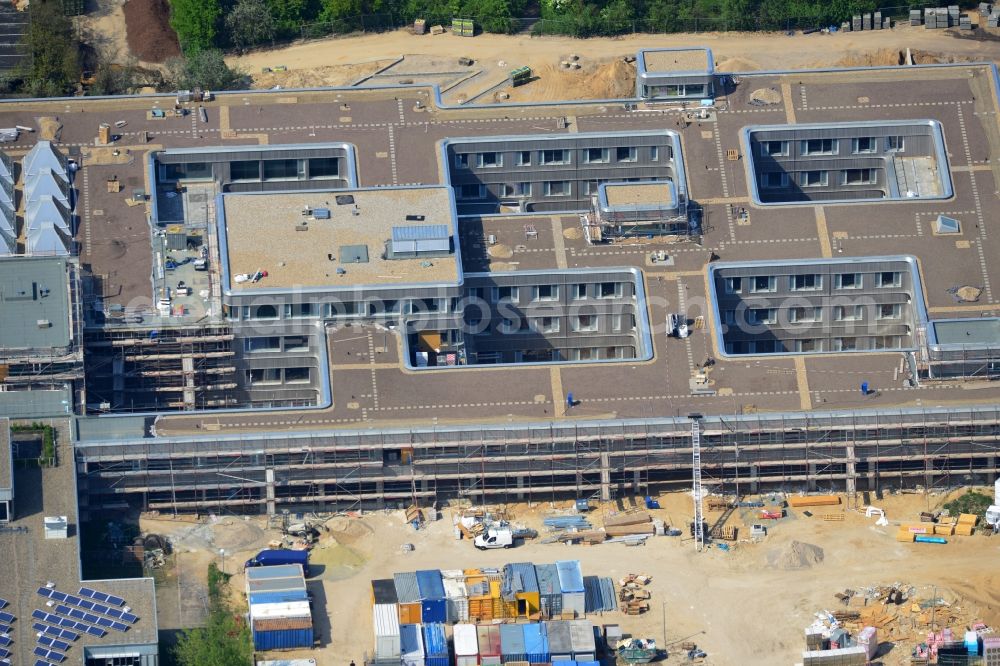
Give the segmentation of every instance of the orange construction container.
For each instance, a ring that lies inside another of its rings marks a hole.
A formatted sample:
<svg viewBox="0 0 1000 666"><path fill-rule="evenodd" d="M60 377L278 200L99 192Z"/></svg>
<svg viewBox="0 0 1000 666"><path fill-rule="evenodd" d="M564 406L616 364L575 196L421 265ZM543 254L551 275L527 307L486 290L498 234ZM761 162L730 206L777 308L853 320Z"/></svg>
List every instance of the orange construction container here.
<svg viewBox="0 0 1000 666"><path fill-rule="evenodd" d="M974 526L978 523L978 516L975 514L964 514L964 513L959 516L957 523L960 525L968 524Z"/></svg>
<svg viewBox="0 0 1000 666"><path fill-rule="evenodd" d="M420 602L416 602L414 603L402 603L398 604L399 616L399 620L400 624L420 624L422 615Z"/></svg>
<svg viewBox="0 0 1000 666"><path fill-rule="evenodd" d="M840 505L840 500L839 496L833 495L810 495L812 496L790 497L787 500L788 506L793 507L804 507L821 506Z"/></svg>

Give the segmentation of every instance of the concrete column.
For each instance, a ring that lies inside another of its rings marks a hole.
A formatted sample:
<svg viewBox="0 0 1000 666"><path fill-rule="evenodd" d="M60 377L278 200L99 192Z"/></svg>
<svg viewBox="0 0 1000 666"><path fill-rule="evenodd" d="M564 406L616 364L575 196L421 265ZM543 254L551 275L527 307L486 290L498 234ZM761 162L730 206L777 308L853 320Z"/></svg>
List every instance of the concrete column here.
<svg viewBox="0 0 1000 666"><path fill-rule="evenodd" d="M265 471L266 493L266 509L267 515L275 515L276 511L275 494L275 476L273 468L267 468Z"/></svg>
<svg viewBox="0 0 1000 666"><path fill-rule="evenodd" d="M989 483L995 483L998 475L997 469L997 465L996 456L987 456L987 468L986 477Z"/></svg>
<svg viewBox="0 0 1000 666"><path fill-rule="evenodd" d="M517 497L519 500L523 500L525 495L524 489L525 481L525 476L519 476L516 478L517 486Z"/></svg>
<svg viewBox="0 0 1000 666"><path fill-rule="evenodd" d="M750 464L750 494L758 494L760 491L759 481L760 469L758 464Z"/></svg>
<svg viewBox="0 0 1000 666"><path fill-rule="evenodd" d="M934 478L933 461L930 459L926 459L924 462L925 471L924 476L924 484L926 488L930 488L933 486Z"/></svg>
<svg viewBox="0 0 1000 666"><path fill-rule="evenodd" d="M641 485L641 475L639 470L633 470L633 493L638 493Z"/></svg>
<svg viewBox="0 0 1000 666"><path fill-rule="evenodd" d="M849 443L846 448L846 491L849 497L853 497L857 491L857 469L855 455L855 448L853 444Z"/></svg>
<svg viewBox="0 0 1000 666"><path fill-rule="evenodd" d="M603 451L600 455L600 488L601 500L606 502L611 500L610 493L610 455Z"/></svg>
<svg viewBox="0 0 1000 666"><path fill-rule="evenodd" d="M808 473L807 488L809 491L813 491L817 490L817 482L816 478L817 470L817 465L814 463L808 463Z"/></svg>

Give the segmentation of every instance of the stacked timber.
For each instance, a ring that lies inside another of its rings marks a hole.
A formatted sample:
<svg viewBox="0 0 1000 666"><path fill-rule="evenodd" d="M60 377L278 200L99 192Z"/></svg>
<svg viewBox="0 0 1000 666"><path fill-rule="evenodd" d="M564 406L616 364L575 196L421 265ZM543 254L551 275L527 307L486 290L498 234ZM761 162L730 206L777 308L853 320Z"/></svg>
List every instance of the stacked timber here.
<svg viewBox="0 0 1000 666"><path fill-rule="evenodd" d="M636 535L651 535L655 533L655 528L650 515L644 511L636 511L616 514L606 517L604 523L606 534L611 537L616 537Z"/></svg>

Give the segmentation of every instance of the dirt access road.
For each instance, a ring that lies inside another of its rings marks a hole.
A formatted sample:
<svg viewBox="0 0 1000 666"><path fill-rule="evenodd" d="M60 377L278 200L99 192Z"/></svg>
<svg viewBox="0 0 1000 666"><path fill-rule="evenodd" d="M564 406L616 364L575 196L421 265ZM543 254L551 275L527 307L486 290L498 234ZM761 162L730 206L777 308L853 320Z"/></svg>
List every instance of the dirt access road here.
<svg viewBox="0 0 1000 666"><path fill-rule="evenodd" d="M886 528L843 506L812 509L812 518L793 508L786 519L771 522L769 536L761 543L737 542L728 552L714 547L696 554L689 539L656 537L643 547L609 544L587 547L530 542L511 550L477 552L468 541L455 541L450 512L417 532L404 523L401 512L373 513L353 518L333 517L310 559L318 573L308 582L315 600L315 624L322 649L282 654L282 658L309 657L320 666L345 666L371 650L370 580L402 571L502 566L506 562L548 563L564 559L581 559L584 574L619 578L631 572L652 575L650 613L632 618L616 612L590 617L596 624L617 623L628 633L662 639L665 614L668 641L694 640L710 655L704 664L752 666L797 663L804 648L803 630L817 611L837 609L836 592L899 582L916 588L918 598L929 598L934 593L960 608L965 623L979 620L1000 627L1000 575L983 565L1000 555L1000 538L952 537L946 546L897 543L894 538L899 522L916 522L918 511L937 507L948 498L944 495L888 495L881 504L891 523ZM278 535L261 529L262 519L229 517L200 527L164 520L144 522L143 528L174 535L176 551L203 569L225 546L228 572L238 573L241 562ZM689 494L673 493L659 497L663 508L652 513L669 524L684 526L690 520L692 505ZM568 502L510 506L515 521L541 530L545 514L572 511ZM898 646L884 645L882 664L893 666L909 663L910 648L920 635L916 629L908 632L912 639ZM189 590L164 592L160 600L192 606L198 595ZM759 522L750 508L734 515L728 524L743 528L747 522ZM822 558L804 557L792 542L811 544L822 550ZM844 521L822 521L820 514L844 511ZM240 572L232 580L234 596L246 585ZM591 513L591 519L598 527L610 505ZM688 663L679 650L666 663ZM402 544L414 544L412 552L403 551ZM885 642L888 630L879 634Z"/></svg>
<svg viewBox="0 0 1000 666"><path fill-rule="evenodd" d="M470 39L449 34L415 36L404 30L388 33L354 36L304 42L280 49L258 51L228 60L258 78L263 67L288 66L292 85L310 83L302 70L324 69L324 75L320 80L323 85L346 85L357 79L360 65L406 55L454 58L468 56L476 59L475 67L485 69L480 80L493 81L491 69L528 65L537 71L558 66L559 62L573 54L580 55L583 62L597 63L636 53L639 48L705 46L712 49L719 70L733 72L754 70L815 68L835 65L893 64L897 53L908 48L932 54L939 60L1000 60L1000 39L994 34L985 32L961 33L956 30L932 30L904 25L888 31L785 36L781 33L712 33L657 35L636 35L618 38L595 38L583 40L565 37L546 37L482 35ZM270 77L258 87L280 85L291 88L278 78ZM335 71L343 67L345 72L338 78Z"/></svg>

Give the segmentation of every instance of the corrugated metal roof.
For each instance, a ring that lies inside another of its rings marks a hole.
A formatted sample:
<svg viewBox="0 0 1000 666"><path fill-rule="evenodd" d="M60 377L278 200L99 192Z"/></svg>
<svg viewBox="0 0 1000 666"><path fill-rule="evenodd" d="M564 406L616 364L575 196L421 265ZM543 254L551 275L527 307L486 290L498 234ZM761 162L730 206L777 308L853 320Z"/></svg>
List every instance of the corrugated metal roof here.
<svg viewBox="0 0 1000 666"><path fill-rule="evenodd" d="M255 621L259 618L270 618L311 617L310 605L308 601L298 601L294 602L259 604L250 606L250 615Z"/></svg>
<svg viewBox="0 0 1000 666"><path fill-rule="evenodd" d="M400 630L398 611L395 604L376 604L373 608L373 624L375 636L399 636Z"/></svg>
<svg viewBox="0 0 1000 666"><path fill-rule="evenodd" d="M297 564L287 564L285 565L274 565L263 567L251 567L246 570L246 575L248 580L260 580L276 578L303 578L303 573L301 565Z"/></svg>
<svg viewBox="0 0 1000 666"><path fill-rule="evenodd" d="M259 592L294 590L305 590L305 584L303 578L274 578L276 579L258 580L247 581L247 590L248 594Z"/></svg>
<svg viewBox="0 0 1000 666"><path fill-rule="evenodd" d="M427 240L448 239L450 235L448 225L414 225L412 226L393 226L391 232L393 241L422 240Z"/></svg>
<svg viewBox="0 0 1000 666"><path fill-rule="evenodd" d="M569 621L570 636L574 652L592 652L596 649L594 632L592 623L587 620L578 620Z"/></svg>
<svg viewBox="0 0 1000 666"><path fill-rule="evenodd" d="M517 656L525 654L524 632L521 625L515 624L505 624L500 626L500 630L501 650L503 655Z"/></svg>
<svg viewBox="0 0 1000 666"><path fill-rule="evenodd" d="M412 624L400 625L401 653L402 660L417 658L421 658L425 655L421 625Z"/></svg>
<svg viewBox="0 0 1000 666"><path fill-rule="evenodd" d="M582 569L579 561L557 561L556 566L558 571L560 587L563 593L584 592L584 586Z"/></svg>
<svg viewBox="0 0 1000 666"><path fill-rule="evenodd" d="M410 572L395 573L393 577L398 603L412 603L420 600L420 593L416 573Z"/></svg>
<svg viewBox="0 0 1000 666"><path fill-rule="evenodd" d="M562 590L560 585L558 571L555 564L544 564L542 565L536 565L535 570L540 594L545 595L553 595L560 594Z"/></svg>
<svg viewBox="0 0 1000 666"><path fill-rule="evenodd" d="M505 598L510 594L521 592L538 592L539 588L534 565L530 563L512 563L504 566L503 573L503 591Z"/></svg>
<svg viewBox="0 0 1000 666"><path fill-rule="evenodd" d="M372 580L373 599L375 604L394 604L398 602L394 580L390 579L380 579L376 580Z"/></svg>
<svg viewBox="0 0 1000 666"><path fill-rule="evenodd" d="M455 654L457 656L473 656L478 655L478 639L476 626L471 624L456 624L453 629L453 635Z"/></svg>
<svg viewBox="0 0 1000 666"><path fill-rule="evenodd" d="M302 589L294 590L282 590L276 591L256 592L249 594L249 605L272 603L283 603L308 600L308 594L306 590Z"/></svg>
<svg viewBox="0 0 1000 666"><path fill-rule="evenodd" d="M423 633L425 653L428 657L445 656L449 655L448 643L444 625L439 623L423 624Z"/></svg>
<svg viewBox="0 0 1000 666"><path fill-rule="evenodd" d="M445 591L440 570L422 570L416 572L416 577L420 599L445 599Z"/></svg>
<svg viewBox="0 0 1000 666"><path fill-rule="evenodd" d="M549 651L548 641L544 629L544 625L539 623L522 624L525 648L525 653L529 655L546 655Z"/></svg>
<svg viewBox="0 0 1000 666"><path fill-rule="evenodd" d="M287 618L271 618L255 619L253 622L253 631L259 631L312 629L312 621L311 617L289 617Z"/></svg>

